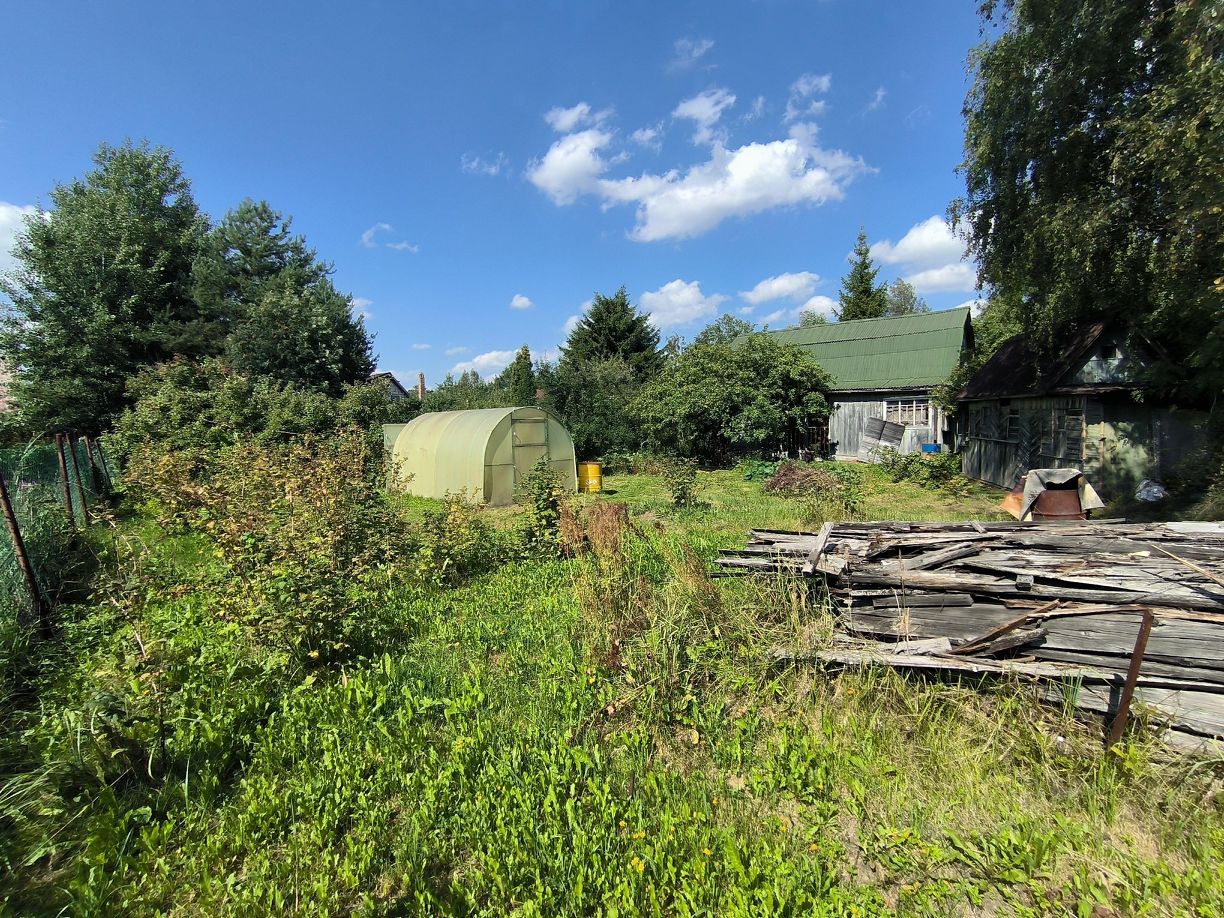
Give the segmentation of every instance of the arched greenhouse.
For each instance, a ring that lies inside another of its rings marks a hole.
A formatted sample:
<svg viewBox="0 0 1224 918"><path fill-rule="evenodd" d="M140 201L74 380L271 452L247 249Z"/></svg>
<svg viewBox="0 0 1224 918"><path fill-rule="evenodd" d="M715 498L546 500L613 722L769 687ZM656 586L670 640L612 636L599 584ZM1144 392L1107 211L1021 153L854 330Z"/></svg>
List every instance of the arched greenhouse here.
<svg viewBox="0 0 1224 918"><path fill-rule="evenodd" d="M384 425L384 441L389 450L391 483L413 495L442 499L447 493L472 492L492 506L512 504L516 488L544 456L564 488L577 491L576 456L572 438L561 422L549 412L534 406L425 413L404 425Z"/></svg>

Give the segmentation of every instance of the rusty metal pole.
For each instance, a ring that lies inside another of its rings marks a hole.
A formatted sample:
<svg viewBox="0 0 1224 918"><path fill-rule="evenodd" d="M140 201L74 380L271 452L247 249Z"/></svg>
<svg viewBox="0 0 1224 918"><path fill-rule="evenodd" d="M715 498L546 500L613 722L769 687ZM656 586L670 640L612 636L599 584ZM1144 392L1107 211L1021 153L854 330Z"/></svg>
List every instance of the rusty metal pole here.
<svg viewBox="0 0 1224 918"><path fill-rule="evenodd" d="M80 464L77 452L77 439L75 435L70 433L67 437L67 441L71 458L77 493L81 504L83 523L87 526L89 522L88 507L80 470Z"/></svg>
<svg viewBox="0 0 1224 918"><path fill-rule="evenodd" d="M101 440L95 438L94 443L102 472L105 477L107 492L114 492L114 484L113 480Z"/></svg>
<svg viewBox="0 0 1224 918"><path fill-rule="evenodd" d="M11 501L4 475L0 471L0 504L10 536L15 554L30 598L35 617L36 628L41 637L46 637L50 627L49 609L37 582Z"/></svg>
<svg viewBox="0 0 1224 918"><path fill-rule="evenodd" d="M1111 725L1108 744L1111 748L1120 742L1127 723L1135 689L1154 619L1153 611L1145 609L1132 654L1117 713Z"/></svg>
<svg viewBox="0 0 1224 918"><path fill-rule="evenodd" d="M84 439L91 480L91 485L96 497L101 497L104 493L105 489L102 477L95 454L93 440L87 436L82 439Z"/></svg>
<svg viewBox="0 0 1224 918"><path fill-rule="evenodd" d="M55 439L58 461L58 466L67 518L71 527L75 527L75 517L67 468L64 449L64 434L56 433Z"/></svg>

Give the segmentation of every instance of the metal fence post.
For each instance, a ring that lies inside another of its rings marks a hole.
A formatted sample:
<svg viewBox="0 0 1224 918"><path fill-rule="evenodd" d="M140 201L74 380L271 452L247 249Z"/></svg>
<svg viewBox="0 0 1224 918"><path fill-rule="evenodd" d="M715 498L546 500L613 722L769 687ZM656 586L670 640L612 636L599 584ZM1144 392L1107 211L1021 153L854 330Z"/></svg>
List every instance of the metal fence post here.
<svg viewBox="0 0 1224 918"><path fill-rule="evenodd" d="M46 637L50 629L50 618L48 606L38 585L27 551L13 507L3 473L0 471L0 504L10 536L15 554L30 598L35 617L35 624L40 637Z"/></svg>
<svg viewBox="0 0 1224 918"><path fill-rule="evenodd" d="M55 433L55 443L57 454L59 474L67 517L70 527L75 527L75 518L64 449L64 435L60 433Z"/></svg>
<svg viewBox="0 0 1224 918"><path fill-rule="evenodd" d="M82 482L79 458L77 454L77 438L75 434L69 433L67 439L77 491L81 506L83 523L88 526L89 521L88 504Z"/></svg>

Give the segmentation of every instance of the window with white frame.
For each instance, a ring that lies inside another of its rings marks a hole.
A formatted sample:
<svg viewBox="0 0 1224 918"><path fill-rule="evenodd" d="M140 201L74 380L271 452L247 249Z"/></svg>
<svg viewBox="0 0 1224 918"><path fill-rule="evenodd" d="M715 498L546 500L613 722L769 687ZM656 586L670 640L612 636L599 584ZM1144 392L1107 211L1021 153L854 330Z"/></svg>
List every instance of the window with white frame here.
<svg viewBox="0 0 1224 918"><path fill-rule="evenodd" d="M930 405L929 398L922 398L906 398L889 400L885 401L885 420L912 427L930 427Z"/></svg>

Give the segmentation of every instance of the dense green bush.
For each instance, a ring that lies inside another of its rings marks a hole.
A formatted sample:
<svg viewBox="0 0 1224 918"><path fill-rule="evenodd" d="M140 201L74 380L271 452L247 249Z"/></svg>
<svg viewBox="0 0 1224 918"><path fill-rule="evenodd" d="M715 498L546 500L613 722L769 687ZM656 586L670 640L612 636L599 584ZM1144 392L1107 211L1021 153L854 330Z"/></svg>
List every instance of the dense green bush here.
<svg viewBox="0 0 1224 918"><path fill-rule="evenodd" d="M918 452L903 454L887 446L877 450L878 461L894 481L910 481L930 489L943 489L958 494L964 494L970 485L969 480L961 475L960 455L949 452L926 453Z"/></svg>
<svg viewBox="0 0 1224 918"><path fill-rule="evenodd" d="M382 386L376 383L349 385L338 398L314 390L298 389L273 380L234 372L219 360L192 361L178 360L144 369L130 382L128 393L133 405L124 411L108 441L118 458L125 461L141 444L153 444L158 451L185 454L200 462L215 449L247 438L262 443L283 443L306 434L327 435L350 427L362 430L372 451L381 451L381 424L410 420L420 408L414 399L390 400Z"/></svg>
<svg viewBox="0 0 1224 918"><path fill-rule="evenodd" d="M718 465L741 450L761 448L779 441L789 430L809 425L828 417L830 377L808 353L797 347L780 345L769 337L758 335L727 344L716 340L693 344L672 359L659 375L645 385L634 401L632 409L648 447L696 459Z"/></svg>
<svg viewBox="0 0 1224 918"><path fill-rule="evenodd" d="M737 464L736 471L740 473L746 481L764 481L772 477L778 470L780 463L776 461L771 461L756 459L746 459Z"/></svg>
<svg viewBox="0 0 1224 918"><path fill-rule="evenodd" d="M697 503L697 460L671 457L660 461L660 473L670 494L673 507L680 509L694 507Z"/></svg>

